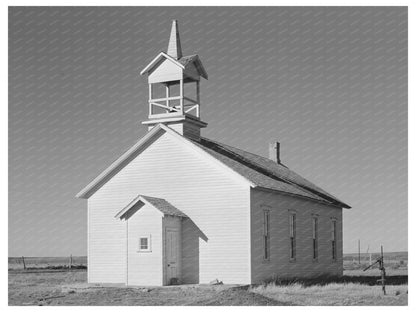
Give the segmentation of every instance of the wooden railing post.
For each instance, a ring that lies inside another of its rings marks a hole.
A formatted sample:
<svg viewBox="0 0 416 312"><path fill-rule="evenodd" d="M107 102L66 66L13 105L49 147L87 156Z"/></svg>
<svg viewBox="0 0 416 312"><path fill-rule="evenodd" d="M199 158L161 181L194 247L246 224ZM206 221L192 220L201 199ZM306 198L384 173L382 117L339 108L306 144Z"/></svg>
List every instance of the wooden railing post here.
<svg viewBox="0 0 416 312"><path fill-rule="evenodd" d="M182 78L180 81L180 111L183 116L184 112L184 98L183 100L184 94L184 83Z"/></svg>
<svg viewBox="0 0 416 312"><path fill-rule="evenodd" d="M196 99L197 103L197 117L200 118L200 83L198 79L196 82L196 86L197 100Z"/></svg>

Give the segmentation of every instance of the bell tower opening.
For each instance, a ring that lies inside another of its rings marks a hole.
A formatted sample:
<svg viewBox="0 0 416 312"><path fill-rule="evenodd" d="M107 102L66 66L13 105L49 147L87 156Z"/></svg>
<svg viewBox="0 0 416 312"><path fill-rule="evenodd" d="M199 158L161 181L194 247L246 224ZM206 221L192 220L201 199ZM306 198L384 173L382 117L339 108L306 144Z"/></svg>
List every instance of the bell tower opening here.
<svg viewBox="0 0 416 312"><path fill-rule="evenodd" d="M200 60L198 55L183 56L180 40L177 21L173 20L167 53L161 52L142 70L141 75L147 74L149 91L148 100L148 106L149 112L147 121L141 123L147 125L150 131L158 122L165 124L181 134L195 140L199 140L200 136L200 129L206 127L207 123L201 121L200 110L200 83L201 77L208 80L208 76Z"/></svg>
<svg viewBox="0 0 416 312"><path fill-rule="evenodd" d="M149 83L149 118L171 117L175 115L182 115L187 114L199 119L200 117L200 94L199 81L188 77L188 79L161 82Z"/></svg>

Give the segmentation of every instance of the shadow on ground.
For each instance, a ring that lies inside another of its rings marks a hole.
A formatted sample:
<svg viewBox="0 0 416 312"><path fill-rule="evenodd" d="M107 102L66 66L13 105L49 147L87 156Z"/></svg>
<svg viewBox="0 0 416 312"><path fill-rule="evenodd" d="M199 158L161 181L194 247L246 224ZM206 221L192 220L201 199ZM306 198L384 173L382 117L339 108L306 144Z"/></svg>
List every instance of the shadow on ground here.
<svg viewBox="0 0 416 312"><path fill-rule="evenodd" d="M260 294L253 293L248 291L249 286L244 286L242 287L235 287L220 292L211 298L196 301L189 304L193 306L288 306L292 305L291 303L278 301L274 299L266 297Z"/></svg>

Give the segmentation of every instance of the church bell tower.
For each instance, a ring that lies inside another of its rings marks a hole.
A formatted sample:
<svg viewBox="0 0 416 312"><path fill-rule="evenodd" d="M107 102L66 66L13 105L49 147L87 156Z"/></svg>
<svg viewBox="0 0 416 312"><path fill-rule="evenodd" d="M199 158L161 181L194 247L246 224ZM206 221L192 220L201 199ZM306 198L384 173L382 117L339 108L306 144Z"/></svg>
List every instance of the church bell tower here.
<svg viewBox="0 0 416 312"><path fill-rule="evenodd" d="M163 123L176 131L182 135L195 140L199 140L200 136L200 130L208 125L200 119L200 83L201 77L208 80L208 76L197 54L186 56L182 56L182 51L177 21L173 20L167 52L161 52L141 71L141 75L147 74L149 91L148 106L149 111L148 120L141 123L147 125L150 130L159 123Z"/></svg>

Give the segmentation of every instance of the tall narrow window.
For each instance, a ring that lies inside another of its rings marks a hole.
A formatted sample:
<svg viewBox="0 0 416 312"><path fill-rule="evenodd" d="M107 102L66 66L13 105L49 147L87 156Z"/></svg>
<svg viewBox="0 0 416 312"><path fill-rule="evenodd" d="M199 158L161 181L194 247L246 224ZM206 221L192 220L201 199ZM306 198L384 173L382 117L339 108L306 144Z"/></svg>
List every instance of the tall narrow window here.
<svg viewBox="0 0 416 312"><path fill-rule="evenodd" d="M336 220L332 219L331 222L331 241L332 255L332 259L334 260L338 259L337 258L336 252L337 254L336 245Z"/></svg>
<svg viewBox="0 0 416 312"><path fill-rule="evenodd" d="M315 215L313 218L312 216L312 235L313 259L317 259L318 257L318 219Z"/></svg>
<svg viewBox="0 0 416 312"><path fill-rule="evenodd" d="M290 246L290 259L293 260L296 258L296 214L292 213L289 216L289 226Z"/></svg>
<svg viewBox="0 0 416 312"><path fill-rule="evenodd" d="M265 260L269 260L270 258L270 211L268 210L264 210L263 212L264 216L263 227L263 234L264 254L264 258Z"/></svg>

